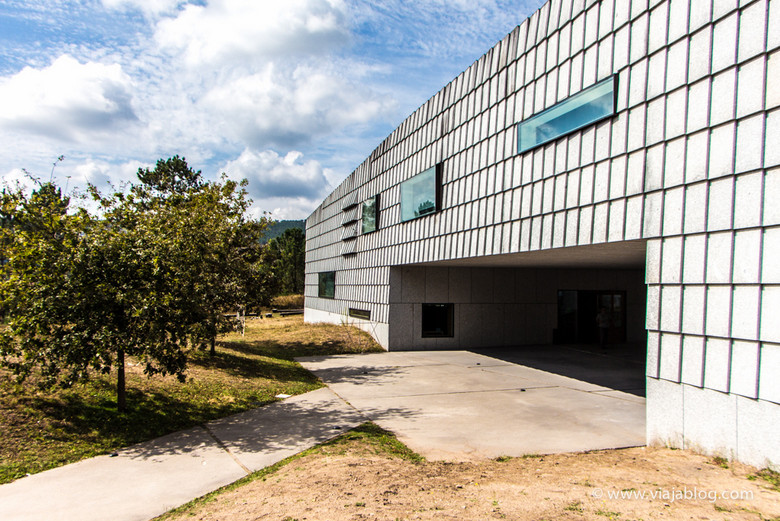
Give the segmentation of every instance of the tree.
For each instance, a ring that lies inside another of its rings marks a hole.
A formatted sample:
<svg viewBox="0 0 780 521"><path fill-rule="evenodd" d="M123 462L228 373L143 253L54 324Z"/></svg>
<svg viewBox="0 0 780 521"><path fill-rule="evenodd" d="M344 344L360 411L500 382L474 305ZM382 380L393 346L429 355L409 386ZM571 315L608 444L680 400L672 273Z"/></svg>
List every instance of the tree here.
<svg viewBox="0 0 780 521"><path fill-rule="evenodd" d="M134 356L143 363L145 374L172 374L184 381L188 349L210 339L213 347L223 310L241 305L250 290L245 281L251 276L260 253L259 238L267 222L246 220L245 213L249 203L243 185L223 177L219 182L205 182L200 173L189 168L184 158L175 157L158 161L154 170L138 169L138 182L125 191L104 195L92 186L89 191L102 208L99 218L81 210L69 215L69 201L49 182L27 199L20 190L4 196L3 210L16 225L31 231L13 237L0 285L3 294L0 307L8 316L8 326L0 338L0 353L4 365L12 369L21 379L29 375L34 367L39 367L47 382L69 385L88 376L90 371L107 372L117 367L117 405L125 409L125 355Z"/></svg>
<svg viewBox="0 0 780 521"><path fill-rule="evenodd" d="M270 240L266 247L265 258L272 270L273 274L275 292L282 295L293 294L302 294L304 290L305 260L305 234L300 228L290 228L278 237Z"/></svg>
<svg viewBox="0 0 780 521"><path fill-rule="evenodd" d="M0 312L9 321L0 336L0 354L3 358L3 365L10 368L21 378L28 377L33 367L39 367L45 383L51 383L61 377L61 383L68 385L78 380L89 366L97 368L101 365L94 353L89 353L90 348L79 341L80 331L73 326L73 318L80 309L72 305L84 295L76 295L79 284L74 264L74 253L82 247L85 233L91 227L91 218L83 211L68 216L70 200L52 183L41 184L28 198L20 188L2 191L2 221L7 224L0 228L3 263L0 267ZM69 369L63 375L63 366Z"/></svg>

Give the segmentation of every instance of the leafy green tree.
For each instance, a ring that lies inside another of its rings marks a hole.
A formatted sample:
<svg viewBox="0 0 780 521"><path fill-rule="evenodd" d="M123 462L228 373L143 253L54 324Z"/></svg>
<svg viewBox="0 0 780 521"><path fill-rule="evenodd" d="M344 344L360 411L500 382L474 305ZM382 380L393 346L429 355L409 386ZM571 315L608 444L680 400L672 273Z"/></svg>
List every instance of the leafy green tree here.
<svg viewBox="0 0 780 521"><path fill-rule="evenodd" d="M265 254L266 263L270 266L273 273L273 281L272 286L276 294L282 295L295 294L302 294L304 290L305 262L305 234L300 228L288 228L281 236L271 239L267 244Z"/></svg>
<svg viewBox="0 0 780 521"><path fill-rule="evenodd" d="M0 353L3 357L3 365L10 368L21 378L27 377L35 366L39 367L45 383L49 384L58 379L66 386L77 381L88 367L100 368L101 364L89 347L82 344L78 328L73 327L73 319L79 308L73 306L80 278L74 265L75 253L83 247L85 235L92 225L90 217L83 211L68 216L69 200L53 183L44 183L28 197L20 188L3 190L0 208L3 221L11 225L1 227L4 263L0 267L0 310L8 322L0 337Z"/></svg>
<svg viewBox="0 0 780 521"><path fill-rule="evenodd" d="M99 218L81 210L69 214L69 202L53 184L45 184L28 198L20 191L4 194L3 211L15 224L0 284L0 307L8 317L8 326L0 338L0 357L22 379L39 366L46 382L69 385L88 376L90 371L108 372L117 367L117 407L125 409L125 356L133 356L142 362L145 374L172 374L184 380L188 349L210 340L213 348L224 310L242 305L253 289L246 281L251 280L260 254L259 239L267 223L244 218L249 203L243 184L223 178L218 182L203 181L200 171L191 170L184 159L177 157L158 161L154 170L138 169L138 182L125 191L104 195L92 186L90 192L101 208Z"/></svg>

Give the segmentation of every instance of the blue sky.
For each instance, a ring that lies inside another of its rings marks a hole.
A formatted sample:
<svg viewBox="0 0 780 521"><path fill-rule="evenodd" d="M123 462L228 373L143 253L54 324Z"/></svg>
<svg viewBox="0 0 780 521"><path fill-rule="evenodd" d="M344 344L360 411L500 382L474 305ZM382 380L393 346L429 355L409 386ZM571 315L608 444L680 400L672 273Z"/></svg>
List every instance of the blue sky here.
<svg viewBox="0 0 780 521"><path fill-rule="evenodd" d="M47 181L57 156L66 156L53 171L58 183L71 189L83 188L89 181L101 187L133 180L137 169L176 154L186 157L190 165L215 179L222 171L235 178L247 178L255 215L267 211L276 219L305 218L401 121L543 4L542 0L195 0L4 0L0 5L0 175L4 182L30 184L22 168Z"/></svg>

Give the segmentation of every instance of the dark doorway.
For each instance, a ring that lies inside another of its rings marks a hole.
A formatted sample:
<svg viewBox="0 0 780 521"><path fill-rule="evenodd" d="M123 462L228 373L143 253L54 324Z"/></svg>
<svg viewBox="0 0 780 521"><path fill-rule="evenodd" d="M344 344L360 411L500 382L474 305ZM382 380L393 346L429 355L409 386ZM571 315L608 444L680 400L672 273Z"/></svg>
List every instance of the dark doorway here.
<svg viewBox="0 0 780 521"><path fill-rule="evenodd" d="M605 340L606 344L621 344L626 342L626 292L614 290L558 290L558 327L555 332L554 339L556 343L598 343L600 339L597 317L603 309L608 318L605 322L608 326Z"/></svg>
<svg viewBox="0 0 780 521"><path fill-rule="evenodd" d="M454 330L454 307L452 303L440 304L436 304L422 303L422 338L439 337L452 337Z"/></svg>

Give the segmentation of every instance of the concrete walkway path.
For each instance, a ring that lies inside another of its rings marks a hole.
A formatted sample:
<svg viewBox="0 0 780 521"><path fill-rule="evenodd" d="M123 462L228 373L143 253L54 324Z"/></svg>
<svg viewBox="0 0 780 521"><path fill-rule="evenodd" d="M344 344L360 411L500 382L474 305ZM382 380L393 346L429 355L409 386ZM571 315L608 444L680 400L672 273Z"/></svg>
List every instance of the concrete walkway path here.
<svg viewBox="0 0 780 521"><path fill-rule="evenodd" d="M629 389L637 383L629 377L625 386L608 387L515 363L469 351L433 351L425 352L399 352L302 358L298 360L320 377L329 387L120 450L116 457L100 456L0 485L0 521L145 521L357 426L369 419L395 433L402 442L429 459L463 460L497 456L576 451L644 445L645 435L645 398L615 388ZM547 370L555 370L555 364L564 363L559 352L557 362L544 359ZM613 382L624 379L619 368L612 373Z"/></svg>
<svg viewBox="0 0 780 521"><path fill-rule="evenodd" d="M645 398L625 391L636 392L636 368L616 363L605 356L593 371L612 365L611 388L566 376L576 364L583 378L588 377L576 352L556 351L555 362L547 360L546 371L515 363L524 350L518 349L512 361L467 351L392 352L363 355L346 355L300 358L299 362L318 376L336 393L380 426L395 433L399 440L428 459L465 460L506 455L512 456L640 446L645 444Z"/></svg>
<svg viewBox="0 0 780 521"><path fill-rule="evenodd" d="M187 502L317 444L328 440L363 423L367 419L326 388L222 419L121 450L116 457L101 456L26 477L0 487L0 521L147 521Z"/></svg>

